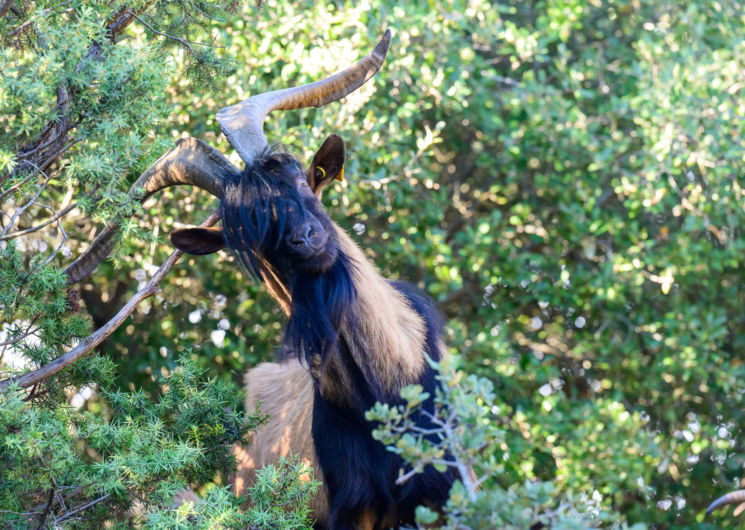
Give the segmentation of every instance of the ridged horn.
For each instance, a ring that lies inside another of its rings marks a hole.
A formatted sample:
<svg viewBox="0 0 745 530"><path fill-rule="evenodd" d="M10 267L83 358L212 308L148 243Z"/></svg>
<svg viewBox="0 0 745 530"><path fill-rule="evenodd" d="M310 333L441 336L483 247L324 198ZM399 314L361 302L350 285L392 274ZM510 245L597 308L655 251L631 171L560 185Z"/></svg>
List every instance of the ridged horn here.
<svg viewBox="0 0 745 530"><path fill-rule="evenodd" d="M707 516L712 512L720 507L725 506L731 504L741 503L745 502L745 490L736 490L720 497L710 504L706 511Z"/></svg>
<svg viewBox="0 0 745 530"><path fill-rule="evenodd" d="M361 60L344 70L323 80L300 86L273 91L255 95L237 104L223 108L217 114L217 120L224 134L246 164L248 164L269 146L263 131L263 123L266 116L274 110L288 110L311 107L320 107L344 97L358 88L373 76L383 64L390 43L391 33L388 29L373 51Z"/></svg>
<svg viewBox="0 0 745 530"><path fill-rule="evenodd" d="M141 202L156 192L173 185L192 185L198 187L219 198L223 195L223 177L240 171L218 151L204 142L195 138L185 138L177 141L175 146L162 156L143 173L131 187L128 193L130 198L139 197ZM64 270L68 277L68 284L76 283L93 271L110 253L114 245L116 232L120 219L110 221L86 251Z"/></svg>

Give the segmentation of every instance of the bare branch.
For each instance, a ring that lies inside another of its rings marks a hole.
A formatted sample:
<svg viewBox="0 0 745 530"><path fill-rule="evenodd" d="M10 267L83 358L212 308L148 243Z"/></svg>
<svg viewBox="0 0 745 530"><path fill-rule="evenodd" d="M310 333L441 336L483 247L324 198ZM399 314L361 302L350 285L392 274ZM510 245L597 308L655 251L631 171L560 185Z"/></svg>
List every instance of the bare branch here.
<svg viewBox="0 0 745 530"><path fill-rule="evenodd" d="M13 339L6 341L0 343L0 347L3 347L17 343L25 339L30 336L34 335L38 330L38 329L34 330L28 330L21 335ZM0 359L2 356L0 354Z"/></svg>
<svg viewBox="0 0 745 530"><path fill-rule="evenodd" d="M56 519L54 522L56 524L65 520L80 512L101 502L107 498L112 494L110 493L102 496L78 508L67 513L61 517Z"/></svg>
<svg viewBox="0 0 745 530"><path fill-rule="evenodd" d="M22 230L10 233L4 236L0 236L0 241L7 240L26 235L32 233L41 229L56 221L58 221L78 205L77 202L69 205L49 219L38 225Z"/></svg>
<svg viewBox="0 0 745 530"><path fill-rule="evenodd" d="M9 229L14 225L17 218L29 207L33 204L36 204L36 200L48 185L51 179L51 177L42 172L45 177L45 180L42 186L40 186L33 198L26 204L20 208L16 210L8 225L4 229L0 235L0 237L4 237Z"/></svg>
<svg viewBox="0 0 745 530"><path fill-rule="evenodd" d="M414 468L411 469L411 470L404 474L398 477L398 479L394 482L398 485L402 485L405 484L408 480L417 474L419 472Z"/></svg>
<svg viewBox="0 0 745 530"><path fill-rule="evenodd" d="M44 264L48 265L61 250L68 238L67 234L63 227L61 222L55 211L52 207L45 205L39 205L50 210L51 210L54 215L57 219L57 223L61 236L60 242L53 253L45 260Z"/></svg>
<svg viewBox="0 0 745 530"><path fill-rule="evenodd" d="M17 27L9 33L8 32L8 37L12 37L21 32L28 27L30 27L33 21L33 20L30 19L28 20Z"/></svg>
<svg viewBox="0 0 745 530"><path fill-rule="evenodd" d="M476 502L477 496L476 487L474 483L474 477L468 463L464 462L460 455L459 447L457 446L456 437L452 423L449 421L443 424L443 428L447 442L450 447L449 450L454 460L454 466L458 469L461 481L467 492L471 502Z"/></svg>
<svg viewBox="0 0 745 530"><path fill-rule="evenodd" d="M130 12L132 16L144 25L153 32L159 35L175 41L185 46L190 54L193 54L193 49L191 46L191 44L207 47L219 47L212 44L190 41L177 37L158 31L136 14Z"/></svg>
<svg viewBox="0 0 745 530"><path fill-rule="evenodd" d="M155 295L159 290L158 285L173 266L183 254L180 250L175 250L166 260L142 289L135 294L109 322L82 341L75 347L65 354L38 369L23 375L0 381L0 390L6 389L13 382L22 387L29 387L56 374L89 353L117 329L134 311L139 304L146 299ZM219 219L219 215L215 212L200 226L204 227L213 226Z"/></svg>

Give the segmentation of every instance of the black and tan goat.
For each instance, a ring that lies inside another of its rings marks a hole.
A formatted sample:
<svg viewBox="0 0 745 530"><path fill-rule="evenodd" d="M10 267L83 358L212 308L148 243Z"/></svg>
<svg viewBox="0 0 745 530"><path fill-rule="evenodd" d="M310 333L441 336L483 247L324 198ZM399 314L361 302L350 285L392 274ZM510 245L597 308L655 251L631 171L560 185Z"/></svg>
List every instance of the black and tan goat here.
<svg viewBox="0 0 745 530"><path fill-rule="evenodd" d="M215 150L196 139L183 140L159 160L134 184L149 194L172 184L193 184L219 197L222 228L187 228L170 234L173 245L192 254L207 254L225 248L233 250L250 273L263 281L288 317L280 362L262 364L246 373L248 404L252 409L259 402L271 418L257 433L250 448L237 448L240 468L233 482L239 492L252 482L255 470L282 455L295 454L307 459L323 486L312 506L320 526L335 529L353 528L366 529L395 527L414 521L414 508L421 504L440 507L446 500L454 476L429 467L401 486L395 483L403 461L371 437L372 426L363 415L376 402L399 404L401 387L418 382L433 396L437 380L425 357L437 360L444 354L441 321L431 302L408 285L384 279L347 234L329 219L320 202L322 189L342 171L345 155L343 140L333 134L325 141L306 170L290 155L273 152L263 134L263 118L273 110L321 106L345 96L369 79L382 65L391 35L387 33L372 53L348 69L325 80L299 87L261 94L222 110L216 115L223 131L246 165L240 173ZM109 228L69 270L71 279L87 273L111 248ZM431 428L425 413L415 418L421 428ZM423 408L432 412L431 399Z"/></svg>

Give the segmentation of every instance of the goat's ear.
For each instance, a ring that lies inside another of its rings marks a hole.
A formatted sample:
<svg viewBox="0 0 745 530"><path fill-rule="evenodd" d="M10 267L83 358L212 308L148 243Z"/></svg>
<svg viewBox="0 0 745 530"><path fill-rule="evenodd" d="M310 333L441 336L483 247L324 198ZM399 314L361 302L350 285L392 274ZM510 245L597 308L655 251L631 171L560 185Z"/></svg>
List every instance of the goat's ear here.
<svg viewBox="0 0 745 530"><path fill-rule="evenodd" d="M184 252L194 255L204 255L213 253L225 247L221 228L217 227L201 228L197 227L193 228L178 229L170 234L170 238L173 245Z"/></svg>
<svg viewBox="0 0 745 530"><path fill-rule="evenodd" d="M324 187L334 179L343 180L343 171L345 156L345 148L343 140L338 136L332 133L324 142L314 156L310 166L306 173L309 184L315 195L320 197Z"/></svg>

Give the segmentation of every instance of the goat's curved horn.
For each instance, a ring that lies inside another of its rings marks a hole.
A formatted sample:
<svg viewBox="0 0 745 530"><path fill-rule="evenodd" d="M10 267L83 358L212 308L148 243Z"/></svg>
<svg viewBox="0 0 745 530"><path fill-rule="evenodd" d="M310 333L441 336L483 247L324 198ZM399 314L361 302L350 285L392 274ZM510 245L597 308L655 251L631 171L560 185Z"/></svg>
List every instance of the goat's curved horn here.
<svg viewBox="0 0 745 530"><path fill-rule="evenodd" d="M263 132L263 121L268 114L275 110L288 110L311 107L320 107L344 97L358 88L373 76L383 64L390 43L391 33L388 29L373 51L368 55L350 67L326 79L305 85L255 95L237 104L223 108L217 114L217 120L224 134L246 164L250 163L255 157L266 149L268 143Z"/></svg>
<svg viewBox="0 0 745 530"><path fill-rule="evenodd" d="M706 511L706 515L708 515L712 512L720 507L725 506L731 504L741 503L745 502L745 490L739 490L726 494L720 497L710 504Z"/></svg>
<svg viewBox="0 0 745 530"><path fill-rule="evenodd" d="M172 185L193 185L207 191L218 198L222 198L222 181L224 176L240 172L221 153L201 140L193 138L185 138L177 141L175 146L161 157L142 174L130 189L128 195L132 198L139 197L142 202L154 193ZM109 254L114 246L117 221L111 221L101 232L87 250L65 269L69 284L76 283L93 271Z"/></svg>

